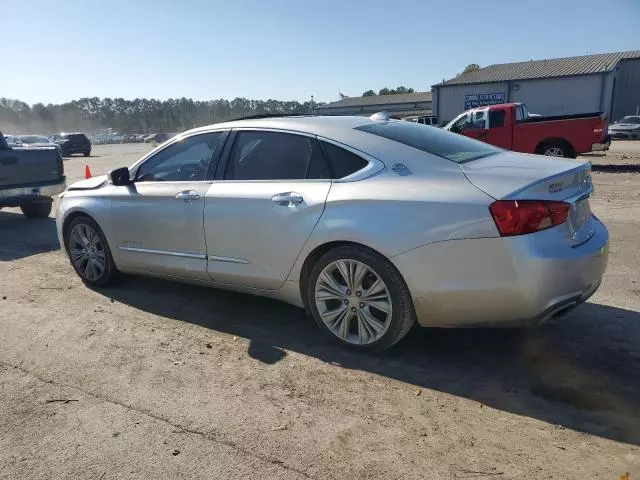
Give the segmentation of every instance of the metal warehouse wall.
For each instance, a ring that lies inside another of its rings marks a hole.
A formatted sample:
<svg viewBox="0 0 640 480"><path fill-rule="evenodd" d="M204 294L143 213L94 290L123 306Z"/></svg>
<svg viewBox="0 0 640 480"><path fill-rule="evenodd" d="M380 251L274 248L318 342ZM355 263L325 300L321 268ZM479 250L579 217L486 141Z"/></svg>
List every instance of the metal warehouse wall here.
<svg viewBox="0 0 640 480"><path fill-rule="evenodd" d="M485 84L441 86L432 89L433 95L432 99L434 115L437 115L439 121L449 121L464 110L465 95L481 93L504 93L507 99L508 85L506 81L502 83L489 83Z"/></svg>
<svg viewBox="0 0 640 480"><path fill-rule="evenodd" d="M448 121L464 110L464 101L465 95L484 93L505 93L505 101L512 102L521 102L527 105L530 112L547 116L604 111L609 111L611 101L612 73L567 77L513 81L507 82L463 85L441 86L434 88L433 102L435 111L440 121ZM635 77L640 78L640 69Z"/></svg>
<svg viewBox="0 0 640 480"><path fill-rule="evenodd" d="M636 113L636 109L640 107L640 60L623 60L619 62L616 74L616 83L613 98L613 105L611 117L613 121L618 120L626 115L631 115Z"/></svg>
<svg viewBox="0 0 640 480"><path fill-rule="evenodd" d="M599 75L590 75L521 81L511 82L511 92L510 101L525 103L531 112L547 116L583 113L600 111L602 82L604 77ZM519 86L517 90L513 90L516 84Z"/></svg>

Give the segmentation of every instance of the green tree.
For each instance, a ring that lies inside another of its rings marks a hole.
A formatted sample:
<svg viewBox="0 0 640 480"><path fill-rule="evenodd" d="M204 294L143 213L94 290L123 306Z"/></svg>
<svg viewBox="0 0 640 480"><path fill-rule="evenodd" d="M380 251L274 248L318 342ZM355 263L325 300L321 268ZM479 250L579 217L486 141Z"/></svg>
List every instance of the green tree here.
<svg viewBox="0 0 640 480"><path fill-rule="evenodd" d="M481 67L477 64L473 63L472 64L468 64L464 69L462 73L463 74L473 72L479 70L480 70Z"/></svg>
<svg viewBox="0 0 640 480"><path fill-rule="evenodd" d="M376 95L375 91L371 90L367 90L361 95L364 97L370 96L374 96Z"/></svg>

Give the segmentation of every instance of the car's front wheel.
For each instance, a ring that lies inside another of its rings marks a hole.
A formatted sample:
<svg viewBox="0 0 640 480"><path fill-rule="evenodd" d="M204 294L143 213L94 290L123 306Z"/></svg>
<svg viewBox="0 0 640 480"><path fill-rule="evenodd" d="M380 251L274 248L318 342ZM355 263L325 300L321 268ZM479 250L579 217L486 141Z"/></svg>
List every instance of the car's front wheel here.
<svg viewBox="0 0 640 480"><path fill-rule="evenodd" d="M73 220L67 229L66 242L67 252L72 265L77 273L85 283L96 286L102 286L110 282L115 278L117 271L114 263L104 234L96 222L84 215Z"/></svg>
<svg viewBox="0 0 640 480"><path fill-rule="evenodd" d="M406 335L415 321L415 313L409 291L400 273L385 257L367 247L356 245L346 245L331 250L321 257L312 269L307 287L308 306L318 325L345 346L358 350L381 351L394 345Z"/></svg>

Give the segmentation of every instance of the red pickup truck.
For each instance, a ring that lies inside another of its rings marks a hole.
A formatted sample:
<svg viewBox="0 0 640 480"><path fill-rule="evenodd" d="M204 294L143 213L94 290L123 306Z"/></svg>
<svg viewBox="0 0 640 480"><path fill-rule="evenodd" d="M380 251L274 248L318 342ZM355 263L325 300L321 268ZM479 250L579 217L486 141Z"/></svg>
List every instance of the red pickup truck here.
<svg viewBox="0 0 640 480"><path fill-rule="evenodd" d="M508 103L474 108L464 112L447 124L443 129L486 142L499 147L519 152L574 158L578 155L586 152L608 150L611 140L607 133L607 116L602 113L593 113L546 117L530 114L524 104L516 103Z"/></svg>

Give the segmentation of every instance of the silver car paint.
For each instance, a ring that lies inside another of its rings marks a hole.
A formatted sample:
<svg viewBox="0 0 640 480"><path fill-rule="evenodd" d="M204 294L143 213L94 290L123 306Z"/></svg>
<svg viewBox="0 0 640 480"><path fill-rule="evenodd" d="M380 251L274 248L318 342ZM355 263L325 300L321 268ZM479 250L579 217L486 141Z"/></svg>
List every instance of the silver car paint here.
<svg viewBox="0 0 640 480"><path fill-rule="evenodd" d="M63 223L77 211L92 216L104 230L117 267L126 272L144 273L268 296L301 306L300 275L305 260L315 248L334 241L350 241L364 244L382 253L397 266L411 290L419 322L424 325L465 325L517 321L535 318L566 297L584 299L596 289L606 265L607 229L592 216L583 227L593 232L585 243L577 246L567 243L568 226L564 225L539 233L501 239L487 208L494 198L504 197L550 175L561 175L570 169L585 170L584 164L507 152L463 165L352 128L370 121L359 117L314 117L250 120L204 127L179 136L155 149L131 167L132 171L161 149L189 135L228 128L265 128L314 135L347 146L369 159L371 167L354 179L328 181L232 182L223 181L195 182L138 183L129 187L115 187L101 180L87 180L74 185L64 195L56 218L61 245ZM274 195L287 192L301 193L304 203L296 206L282 206L271 201ZM177 193L193 190L201 197L188 203L174 198ZM540 168L522 169L540 162ZM390 168L399 162L401 169Z"/></svg>

